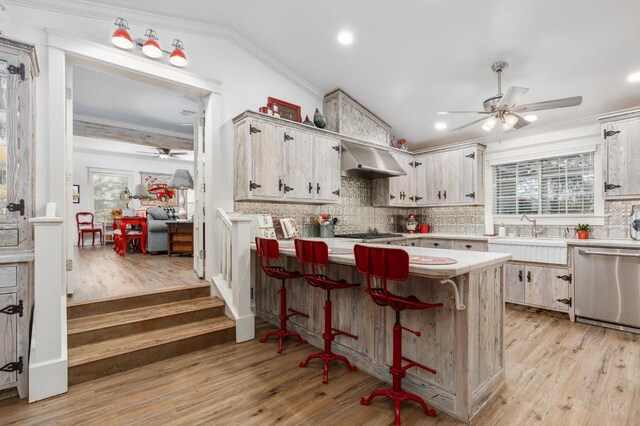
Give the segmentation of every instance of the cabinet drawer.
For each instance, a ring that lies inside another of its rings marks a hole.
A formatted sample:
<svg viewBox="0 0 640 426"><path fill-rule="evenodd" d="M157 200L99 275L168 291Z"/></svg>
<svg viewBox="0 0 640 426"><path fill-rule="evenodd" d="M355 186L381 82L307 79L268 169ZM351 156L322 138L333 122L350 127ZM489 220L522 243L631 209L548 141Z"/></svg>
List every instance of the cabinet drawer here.
<svg viewBox="0 0 640 426"><path fill-rule="evenodd" d="M0 287L15 287L17 284L17 265L7 265L5 266L0 266Z"/></svg>
<svg viewBox="0 0 640 426"><path fill-rule="evenodd" d="M2 344L0 344L0 367L17 360L17 324L18 314L8 314L0 313L0 337ZM0 310L8 306L17 304L17 297L16 293L0 294ZM17 382L17 372L0 372L0 386Z"/></svg>
<svg viewBox="0 0 640 426"><path fill-rule="evenodd" d="M557 310L565 311L569 311L569 306L558 300L569 299L569 282L559 278L562 276L567 276L570 272L565 268L554 268L531 266L527 266L525 277L525 303Z"/></svg>
<svg viewBox="0 0 640 426"><path fill-rule="evenodd" d="M454 240L452 243L452 248L455 250L478 251L484 252L487 251L487 243L480 241L474 241Z"/></svg>
<svg viewBox="0 0 640 426"><path fill-rule="evenodd" d="M452 247L452 241L450 240L446 240L428 239L426 238L421 240L421 242L420 246L423 247L428 248L447 249L451 249Z"/></svg>

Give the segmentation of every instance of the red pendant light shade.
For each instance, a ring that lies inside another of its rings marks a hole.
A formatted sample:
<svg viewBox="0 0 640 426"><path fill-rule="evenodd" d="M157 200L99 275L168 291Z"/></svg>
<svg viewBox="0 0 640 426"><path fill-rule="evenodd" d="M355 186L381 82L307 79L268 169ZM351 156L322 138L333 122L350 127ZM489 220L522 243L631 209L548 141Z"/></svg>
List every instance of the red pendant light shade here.
<svg viewBox="0 0 640 426"><path fill-rule="evenodd" d="M154 59L158 58L162 56L162 50L159 45L158 40L157 33L152 29L148 29L144 36L147 36L147 40L143 43L142 51L146 56Z"/></svg>
<svg viewBox="0 0 640 426"><path fill-rule="evenodd" d="M172 45L174 49L170 56L169 60L171 64L177 67L182 67L186 66L188 62L185 54L183 44L179 39L175 39Z"/></svg>
<svg viewBox="0 0 640 426"><path fill-rule="evenodd" d="M112 36L112 43L119 48L128 50L133 48L134 43L130 35L127 30L129 29L127 21L122 18L117 18L115 24L118 28L114 32Z"/></svg>

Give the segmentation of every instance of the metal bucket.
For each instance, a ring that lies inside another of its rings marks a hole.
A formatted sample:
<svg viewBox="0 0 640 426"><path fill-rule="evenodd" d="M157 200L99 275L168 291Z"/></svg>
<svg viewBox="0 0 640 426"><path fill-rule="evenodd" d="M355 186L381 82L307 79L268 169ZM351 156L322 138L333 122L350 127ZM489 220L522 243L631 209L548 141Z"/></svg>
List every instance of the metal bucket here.
<svg viewBox="0 0 640 426"><path fill-rule="evenodd" d="M320 225L320 237L323 238L333 238L334 236L334 227L333 223L328 225Z"/></svg>

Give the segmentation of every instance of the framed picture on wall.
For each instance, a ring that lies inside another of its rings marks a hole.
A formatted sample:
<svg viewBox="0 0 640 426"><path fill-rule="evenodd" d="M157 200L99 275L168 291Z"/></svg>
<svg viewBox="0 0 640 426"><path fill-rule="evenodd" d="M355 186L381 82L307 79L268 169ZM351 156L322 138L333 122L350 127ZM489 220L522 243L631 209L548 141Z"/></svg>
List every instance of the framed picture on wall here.
<svg viewBox="0 0 640 426"><path fill-rule="evenodd" d="M80 202L80 186L75 184L73 186L72 198L74 204L79 204Z"/></svg>
<svg viewBox="0 0 640 426"><path fill-rule="evenodd" d="M153 172L140 172L142 186L151 198L147 200L141 200L141 205L146 207L153 206L171 206L176 207L178 204L177 191L167 187L168 182L171 180L172 174L159 173Z"/></svg>

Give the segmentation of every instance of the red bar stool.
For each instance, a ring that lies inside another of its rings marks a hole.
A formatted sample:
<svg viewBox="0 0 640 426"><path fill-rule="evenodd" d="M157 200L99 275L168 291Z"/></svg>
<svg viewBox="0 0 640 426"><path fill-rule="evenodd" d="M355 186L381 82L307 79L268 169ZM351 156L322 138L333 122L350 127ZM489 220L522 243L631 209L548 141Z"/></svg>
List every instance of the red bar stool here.
<svg viewBox="0 0 640 426"><path fill-rule="evenodd" d="M405 281L409 275L409 256L403 249L373 247L361 245L354 245L354 254L358 271L367 276L367 292L376 304L383 306L387 306L396 311L396 319L393 330L393 361L390 370L393 380L391 389L382 389L374 390L367 398L363 397L360 401L362 405L369 405L376 396L384 396L392 400L395 406L395 425L400 425L400 405L407 400L414 401L421 405L425 413L429 416L435 416L435 410L429 408L420 396L403 391L401 384L402 378L406 376L406 372L409 368L418 367L436 375L436 370L402 356L402 330L410 332L419 337L422 333L403 327L400 323L400 312L404 310L421 310L431 308L441 307L443 303L431 304L423 302L413 295L407 297L396 295L387 290L387 280L396 281ZM382 286L372 286L372 279L380 279ZM403 361L407 362L406 366L402 366Z"/></svg>
<svg viewBox="0 0 640 426"><path fill-rule="evenodd" d="M332 327L332 305L330 296L331 290L353 288L361 284L351 284L344 280L333 280L322 274L316 273L317 268L328 264L328 247L325 242L296 239L295 243L296 255L302 266L302 272L305 278L310 285L320 288L326 291L326 299L324 307L324 330L323 334L324 346L323 352L310 355L304 362L300 363L300 367L305 368L312 359L318 359L322 360L324 366L323 373L323 383L328 384L328 368L330 361L337 360L344 362L350 371L357 371L356 367L351 365L347 358L332 352L332 343L337 335L345 335L354 339L359 339L355 335L333 328Z"/></svg>
<svg viewBox="0 0 640 426"><path fill-rule="evenodd" d="M290 309L291 314L287 314L287 295L285 281L291 279L301 278L300 273L296 271L292 272L285 269L283 267L271 265L271 261L280 259L278 240L266 239L255 237L257 253L260 259L260 264L262 269L267 275L277 279L280 279L282 283L281 288L277 292L280 296L280 329L269 332L259 341L264 344L271 336L277 336L279 341L277 353L281 353L284 339L287 337L293 337L299 340L301 344L309 343L298 333L287 329L287 320L292 317L298 315L308 317L308 315L298 311Z"/></svg>

